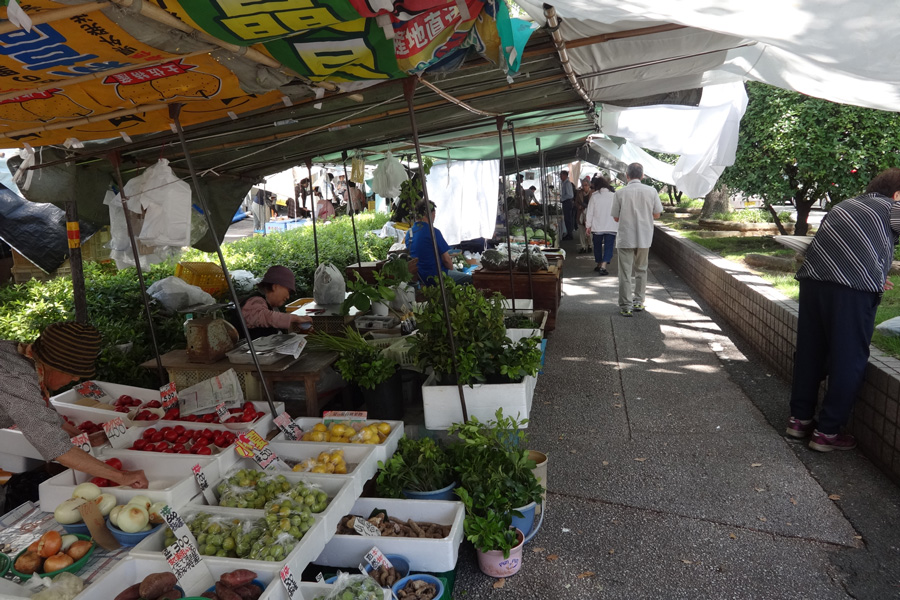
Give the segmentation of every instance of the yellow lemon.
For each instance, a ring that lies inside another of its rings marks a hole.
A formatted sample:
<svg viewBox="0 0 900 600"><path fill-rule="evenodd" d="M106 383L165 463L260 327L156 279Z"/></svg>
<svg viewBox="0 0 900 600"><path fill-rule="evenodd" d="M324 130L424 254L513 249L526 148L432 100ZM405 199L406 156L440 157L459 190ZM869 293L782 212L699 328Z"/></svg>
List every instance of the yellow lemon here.
<svg viewBox="0 0 900 600"><path fill-rule="evenodd" d="M326 463L328 464L323 465L327 473L334 473L335 467L336 466L330 463Z"/></svg>
<svg viewBox="0 0 900 600"><path fill-rule="evenodd" d="M351 438L349 437L343 437L345 438L341 438L340 442L343 443L351 443Z"/></svg>
<svg viewBox="0 0 900 600"><path fill-rule="evenodd" d="M319 462L325 462L329 461L331 457L329 453L327 452L322 452L318 455L317 460Z"/></svg>
<svg viewBox="0 0 900 600"><path fill-rule="evenodd" d="M316 431L311 434L312 438L313 439L310 441L323 442L326 440L326 433L321 431Z"/></svg>
<svg viewBox="0 0 900 600"><path fill-rule="evenodd" d="M326 469L324 466L320 465L315 467L314 467L311 472L314 473L326 473Z"/></svg>
<svg viewBox="0 0 900 600"><path fill-rule="evenodd" d="M347 469L345 464L344 463L340 463L340 464L334 466L334 474L347 474Z"/></svg>
<svg viewBox="0 0 900 600"><path fill-rule="evenodd" d="M380 433L386 436L391 433L392 430L391 425L385 422L381 422L377 424L377 428Z"/></svg>
<svg viewBox="0 0 900 600"><path fill-rule="evenodd" d="M303 469L303 468L302 464L299 464L298 462L298 464L294 466L292 470L296 472L298 471L302 471Z"/></svg>
<svg viewBox="0 0 900 600"><path fill-rule="evenodd" d="M315 432L327 432L328 430L324 423L317 423L313 428L314 433Z"/></svg>

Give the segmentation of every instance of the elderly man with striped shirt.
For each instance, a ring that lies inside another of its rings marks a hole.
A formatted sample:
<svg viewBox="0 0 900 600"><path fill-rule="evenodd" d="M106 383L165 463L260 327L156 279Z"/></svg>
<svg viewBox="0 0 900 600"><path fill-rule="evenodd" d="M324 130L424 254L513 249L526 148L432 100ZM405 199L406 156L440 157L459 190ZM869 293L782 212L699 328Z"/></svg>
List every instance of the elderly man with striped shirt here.
<svg viewBox="0 0 900 600"><path fill-rule="evenodd" d="M798 331L790 407L791 414L786 433L801 440L811 434L810 448L817 451L850 450L856 447L855 437L839 432L848 420L865 373L876 311L884 291L894 286L887 278L900 232L900 168L891 168L877 175L869 184L864 195L841 202L827 214L808 249L805 261L796 276L800 283ZM820 382L828 376L827 390L817 421L814 420Z"/></svg>

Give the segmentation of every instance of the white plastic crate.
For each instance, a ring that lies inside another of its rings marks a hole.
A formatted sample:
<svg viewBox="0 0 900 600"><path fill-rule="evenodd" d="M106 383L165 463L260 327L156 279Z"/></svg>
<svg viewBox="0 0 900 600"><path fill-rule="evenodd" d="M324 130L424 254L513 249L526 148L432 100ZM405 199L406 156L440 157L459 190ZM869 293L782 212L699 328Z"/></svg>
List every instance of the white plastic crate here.
<svg viewBox="0 0 900 600"><path fill-rule="evenodd" d="M298 581L299 597L303 600L314 600L321 597L328 597L334 589L333 585L324 583L302 582ZM272 585L267 588L259 600L291 600L283 584L278 586ZM384 588L384 600L391 600L391 590ZM295 574L295 580L299 575Z"/></svg>
<svg viewBox="0 0 900 600"><path fill-rule="evenodd" d="M161 553L157 558L130 556L122 560L97 580L85 587L75 600L88 600L113 599L121 592L150 574L171 571ZM278 563L253 561L255 567L246 567L242 560L212 557L203 557L203 561L207 564L215 580L224 573L243 568L250 568L258 574L256 578L266 585L264 593L277 586L284 587L280 580ZM185 590L198 596L206 590Z"/></svg>
<svg viewBox="0 0 900 600"><path fill-rule="evenodd" d="M244 568L256 571L267 567L288 565L294 573L301 573L309 563L314 561L321 552L328 538L329 533L323 520L316 514L315 522L299 541L283 561L266 561L232 558L210 557L203 556L204 560L211 559L228 561L237 568ZM187 505L177 512L187 522L193 514L202 513L254 521L264 516L263 510L229 508L225 507ZM157 531L147 536L132 549L131 556L154 559L162 558L166 527L160 527Z"/></svg>
<svg viewBox="0 0 900 600"><path fill-rule="evenodd" d="M389 516L400 519L451 525L450 535L442 539L428 539L383 537L378 539L377 547L385 554L400 554L408 558L411 571L442 572L453 570L457 562L459 547L463 538L464 507L461 502L378 498L359 498L349 513L366 517L377 508L386 510ZM372 538L355 535L340 535L334 534L314 563L326 566L354 569L373 545Z"/></svg>
<svg viewBox="0 0 900 600"><path fill-rule="evenodd" d="M201 492L191 470L194 465L201 464L208 479L220 479L218 464L214 457L208 456L162 454L157 457L150 456L150 453L133 453L130 455L117 457L122 461L124 470L143 470L149 481L149 486L146 490L120 486L103 488L103 491L114 495L120 504L125 504L136 495L145 495L153 501L164 501L176 509L187 503L189 499ZM89 481L92 477L87 474L69 469L39 484L39 496L42 509L50 513L63 501L70 498L76 485ZM103 460L112 456L103 455Z"/></svg>
<svg viewBox="0 0 900 600"><path fill-rule="evenodd" d="M536 377L526 376L518 383L490 384L476 384L472 387L463 386L468 416L474 417L483 422L493 420L498 408L503 408L503 415L524 419L529 417L536 383ZM439 386L434 384L434 378L432 374L422 387L425 427L431 430L445 430L455 423L461 423L463 419L457 386Z"/></svg>
<svg viewBox="0 0 900 600"><path fill-rule="evenodd" d="M352 506L359 496L359 492L355 492L355 486L352 477L347 475L328 475L308 473L273 473L284 475L290 482L303 482L312 487L322 489L328 495L329 501L325 510L315 515L317 521L323 521L326 531L335 531L340 519ZM190 505L192 509L201 509L208 506L204 495L198 494L193 497ZM210 483L213 489L224 479L230 475L231 469L227 471ZM216 506L215 508L229 508Z"/></svg>
<svg viewBox="0 0 900 600"><path fill-rule="evenodd" d="M374 423L385 422L391 426L391 432L381 444L367 444L364 446L374 448L376 466L378 461L386 462L396 451L399 441L404 436L404 421L389 421L367 420L362 422L366 425ZM305 433L311 431L316 424L324 423L324 419L311 417L301 417L293 420ZM312 444L316 443L321 444L326 443L336 448L355 447L359 444L322 442L312 442L299 441L290 443ZM288 441L282 431L271 441ZM343 423L350 423L350 421L339 421Z"/></svg>

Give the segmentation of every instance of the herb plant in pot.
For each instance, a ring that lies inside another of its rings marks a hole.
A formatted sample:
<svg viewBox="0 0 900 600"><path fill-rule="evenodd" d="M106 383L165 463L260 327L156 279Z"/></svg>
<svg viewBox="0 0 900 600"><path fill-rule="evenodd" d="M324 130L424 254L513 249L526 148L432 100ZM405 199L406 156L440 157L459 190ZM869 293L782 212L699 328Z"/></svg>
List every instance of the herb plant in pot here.
<svg viewBox="0 0 900 600"><path fill-rule="evenodd" d="M511 515L496 513L490 506L493 499L489 497L477 503L463 487L456 491L466 508L466 516L463 527L466 538L475 546L479 567L486 575L498 578L511 576L518 572L522 565L522 551L525 539L522 531L511 525ZM500 493L495 491L494 497Z"/></svg>
<svg viewBox="0 0 900 600"><path fill-rule="evenodd" d="M355 308L362 312L372 310L373 314L384 316L388 314L388 303L395 299L395 292L390 286L381 281L375 284L365 281L358 273L354 273L356 277L356 281L348 281L347 286L349 293L341 305L340 312L344 315L349 314L351 308Z"/></svg>
<svg viewBox="0 0 900 600"><path fill-rule="evenodd" d="M377 478L377 490L380 497L438 500L456 500L453 489L456 485L454 480L455 474L451 465L449 455L440 445L430 438L412 439L404 437L399 440L397 450L387 462L379 462L379 472Z"/></svg>
<svg viewBox="0 0 900 600"><path fill-rule="evenodd" d="M381 349L371 346L353 327L346 327L346 337L339 337L320 332L310 335L308 339L311 348L315 348L336 351L340 355L335 365L344 379L359 386L368 411L369 418L384 420L402 420L404 415L402 388L402 382L397 362Z"/></svg>

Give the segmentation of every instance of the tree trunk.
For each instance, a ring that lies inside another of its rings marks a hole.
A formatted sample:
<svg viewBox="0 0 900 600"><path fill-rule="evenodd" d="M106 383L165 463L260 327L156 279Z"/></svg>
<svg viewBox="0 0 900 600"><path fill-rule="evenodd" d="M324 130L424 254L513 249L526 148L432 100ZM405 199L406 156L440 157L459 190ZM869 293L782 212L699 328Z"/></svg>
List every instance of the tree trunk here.
<svg viewBox="0 0 900 600"><path fill-rule="evenodd" d="M773 215L775 224L778 230L781 235L788 235L786 230L778 217L778 213L770 203L766 201L765 208Z"/></svg>
<svg viewBox="0 0 900 600"><path fill-rule="evenodd" d="M679 191L677 187L674 188L674 193L669 196L673 205L677 205L680 204L683 194L683 192Z"/></svg>
<svg viewBox="0 0 900 600"><path fill-rule="evenodd" d="M727 187L723 185L719 185L706 196L701 210L700 219L710 219L714 213L729 213L733 210L730 203L727 191Z"/></svg>
<svg viewBox="0 0 900 600"><path fill-rule="evenodd" d="M807 235L809 229L808 218L814 201L795 201L797 213L797 221L795 227L794 235L801 236Z"/></svg>

